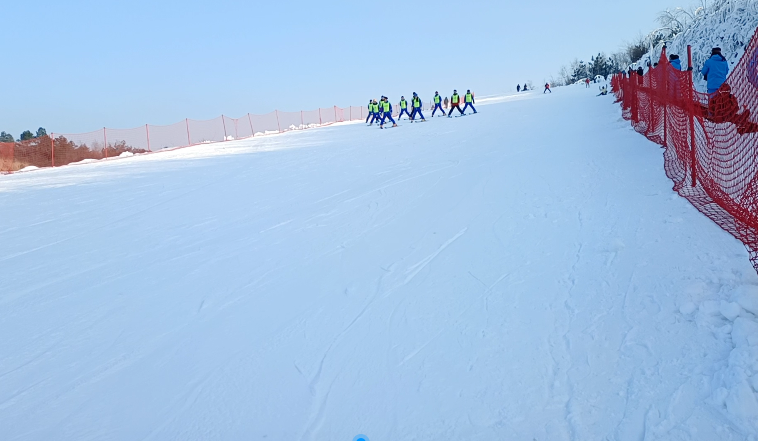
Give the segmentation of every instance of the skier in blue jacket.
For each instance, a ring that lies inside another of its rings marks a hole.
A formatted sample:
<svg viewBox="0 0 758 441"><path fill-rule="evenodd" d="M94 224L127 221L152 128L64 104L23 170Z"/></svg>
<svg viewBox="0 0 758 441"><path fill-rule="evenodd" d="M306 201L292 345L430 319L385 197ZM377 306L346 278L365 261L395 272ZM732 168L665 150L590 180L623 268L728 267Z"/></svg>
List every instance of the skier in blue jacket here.
<svg viewBox="0 0 758 441"><path fill-rule="evenodd" d="M422 107L422 103L420 99L416 93L414 91L412 100L413 112L411 119L411 121L414 121L417 116L421 116L421 121L425 121L425 119L422 113L421 114Z"/></svg>
<svg viewBox="0 0 758 441"><path fill-rule="evenodd" d="M404 97L405 96L401 96L400 106L401 110L399 116L398 115L398 120L400 120L403 114L406 114L410 120L412 118L409 112L408 111L408 104Z"/></svg>
<svg viewBox="0 0 758 441"><path fill-rule="evenodd" d="M382 130L386 119L388 118L393 123L393 127L398 127L395 121L392 117L392 107L387 98L383 96L381 101L379 104L380 108L380 112L383 114L381 124L380 122L380 127Z"/></svg>
<svg viewBox="0 0 758 441"><path fill-rule="evenodd" d="M680 60L678 55L672 54L669 57L669 61L672 66L676 69L680 71L681 71L681 60Z"/></svg>
<svg viewBox="0 0 758 441"><path fill-rule="evenodd" d="M373 125L374 122L379 122L380 118L379 103L378 105L377 100L374 99L372 103L371 104L371 117L370 124L368 125Z"/></svg>
<svg viewBox="0 0 758 441"><path fill-rule="evenodd" d="M681 92L680 87L680 76L676 72L670 71L669 73L668 86L668 90L670 97L674 99L678 98ZM672 54L669 57L669 61L672 67L677 71L681 71L681 61L678 55Z"/></svg>
<svg viewBox="0 0 758 441"><path fill-rule="evenodd" d="M432 113L432 117L434 117L436 111L439 110L441 111L443 116L446 116L446 112L443 110L442 105L442 98L437 91L436 93L435 91L434 100L434 108Z"/></svg>
<svg viewBox="0 0 758 441"><path fill-rule="evenodd" d="M725 81L729 72L729 66L727 60L721 53L721 49L717 47L712 49L711 57L704 63L704 66L701 72L707 81L707 91L709 94L713 94L717 92L719 88Z"/></svg>
<svg viewBox="0 0 758 441"><path fill-rule="evenodd" d="M467 92L464 97L465 105L463 109L462 114L464 114L466 110L470 107L476 115L477 112L473 105L475 102L474 97L470 90L467 90Z"/></svg>

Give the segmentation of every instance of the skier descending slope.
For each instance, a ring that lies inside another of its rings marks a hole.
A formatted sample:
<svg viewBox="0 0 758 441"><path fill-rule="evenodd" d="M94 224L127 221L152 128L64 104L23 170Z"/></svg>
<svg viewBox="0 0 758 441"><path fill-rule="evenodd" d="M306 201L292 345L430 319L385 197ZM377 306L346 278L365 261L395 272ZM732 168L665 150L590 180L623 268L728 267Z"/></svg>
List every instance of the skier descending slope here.
<svg viewBox="0 0 758 441"><path fill-rule="evenodd" d="M400 105L401 110L399 116L398 115L398 120L400 120L403 114L404 114L408 115L409 119L411 119L411 115L409 113L407 109L407 104L408 104L404 97L405 96L401 96Z"/></svg>
<svg viewBox="0 0 758 441"><path fill-rule="evenodd" d="M393 123L393 127L397 127L395 120L391 117L392 110L391 103L390 105L388 98L383 96L380 105L381 109L380 109L383 113L382 120L380 124L380 128L382 129L386 119L388 118Z"/></svg>
<svg viewBox="0 0 758 441"><path fill-rule="evenodd" d="M366 120L367 125L369 123L369 119L373 116L374 112L373 111L373 102L370 98L368 105L368 114Z"/></svg>
<svg viewBox="0 0 758 441"><path fill-rule="evenodd" d="M467 90L467 92L465 96L465 105L463 111L460 113L465 114L466 108L467 110L470 106L473 111L475 115L477 112L473 105L474 103L474 99L473 94L471 94L470 90Z"/></svg>
<svg viewBox="0 0 758 441"><path fill-rule="evenodd" d="M460 112L461 115L463 115L463 111L460 109L459 105L460 101L460 97L457 92L457 90L453 90L453 94L451 97L451 106L450 110L448 114L448 117L452 117L453 110L456 109Z"/></svg>
<svg viewBox="0 0 758 441"><path fill-rule="evenodd" d="M379 107L379 105L375 99L374 99L372 104L371 107L371 112L372 118L369 125L371 126L376 121L378 122L380 118Z"/></svg>
<svg viewBox="0 0 758 441"><path fill-rule="evenodd" d="M442 99L438 92L435 92L434 99L434 108L432 113L432 117L434 117L436 111L439 110L441 111L443 116L447 115L446 114L442 107L442 102L441 104Z"/></svg>
<svg viewBox="0 0 758 441"><path fill-rule="evenodd" d="M421 117L421 121L425 121L425 119L422 113L421 112L421 101L417 94L414 91L412 100L413 110L413 116L411 117L411 121L415 121L415 117L419 116Z"/></svg>

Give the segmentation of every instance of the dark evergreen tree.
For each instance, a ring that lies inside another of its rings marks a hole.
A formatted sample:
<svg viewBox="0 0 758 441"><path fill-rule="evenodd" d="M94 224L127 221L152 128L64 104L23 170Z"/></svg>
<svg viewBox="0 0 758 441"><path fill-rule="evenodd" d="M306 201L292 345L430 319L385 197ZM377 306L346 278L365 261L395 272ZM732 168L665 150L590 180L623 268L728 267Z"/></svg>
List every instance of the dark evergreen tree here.
<svg viewBox="0 0 758 441"><path fill-rule="evenodd" d="M23 132L22 132L20 136L20 141L26 141L34 138L34 134L31 131L27 130Z"/></svg>
<svg viewBox="0 0 758 441"><path fill-rule="evenodd" d="M41 127L37 130L35 138L40 138L46 136L47 134L45 129Z"/></svg>
<svg viewBox="0 0 758 441"><path fill-rule="evenodd" d="M10 134L5 132L5 131L1 131L3 132L0 132L0 142L14 142L14 137Z"/></svg>

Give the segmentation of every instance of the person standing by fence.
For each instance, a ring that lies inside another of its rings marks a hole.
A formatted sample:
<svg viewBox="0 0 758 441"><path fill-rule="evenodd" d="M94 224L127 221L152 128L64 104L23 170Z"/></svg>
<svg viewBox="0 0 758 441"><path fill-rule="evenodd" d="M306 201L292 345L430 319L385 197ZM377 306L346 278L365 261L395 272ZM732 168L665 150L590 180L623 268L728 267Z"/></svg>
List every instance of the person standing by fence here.
<svg viewBox="0 0 758 441"><path fill-rule="evenodd" d="M711 56L705 63L701 72L704 78L707 82L707 91L710 95L716 93L721 86L725 81L729 72L729 65L725 57L721 53L721 49L717 47L712 49Z"/></svg>
<svg viewBox="0 0 758 441"><path fill-rule="evenodd" d="M674 54L670 54L669 59L670 64L676 69L680 71L681 71L681 60L680 60L678 55Z"/></svg>

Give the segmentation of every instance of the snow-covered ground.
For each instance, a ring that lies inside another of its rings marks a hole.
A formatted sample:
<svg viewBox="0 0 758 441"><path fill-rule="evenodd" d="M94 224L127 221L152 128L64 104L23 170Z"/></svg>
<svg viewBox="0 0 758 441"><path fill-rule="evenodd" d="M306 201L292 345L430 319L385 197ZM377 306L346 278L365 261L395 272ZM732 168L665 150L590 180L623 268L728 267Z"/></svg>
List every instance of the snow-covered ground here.
<svg viewBox="0 0 758 441"><path fill-rule="evenodd" d="M547 96L538 91L481 105L479 115L409 124L385 131L353 124L0 177L0 431L2 440L350 440L361 432L373 440L754 440L757 432L758 340L756 277L742 245L674 194L663 172L661 150L630 129L610 96L596 97L596 88L562 87Z"/></svg>

